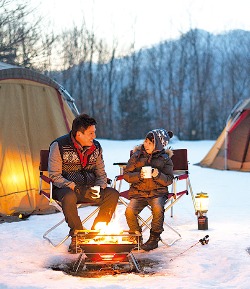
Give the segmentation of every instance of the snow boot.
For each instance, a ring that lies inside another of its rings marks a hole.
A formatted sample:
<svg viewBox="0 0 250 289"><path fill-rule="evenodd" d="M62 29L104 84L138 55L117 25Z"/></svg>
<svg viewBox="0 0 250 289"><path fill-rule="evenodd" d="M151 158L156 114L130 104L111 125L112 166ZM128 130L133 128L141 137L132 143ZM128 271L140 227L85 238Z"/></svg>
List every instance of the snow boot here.
<svg viewBox="0 0 250 289"><path fill-rule="evenodd" d="M145 250L143 251L148 251L158 248L158 243L160 240L160 235L159 233L151 232L150 235L149 240L148 238L147 242L142 245L141 244L141 249Z"/></svg>

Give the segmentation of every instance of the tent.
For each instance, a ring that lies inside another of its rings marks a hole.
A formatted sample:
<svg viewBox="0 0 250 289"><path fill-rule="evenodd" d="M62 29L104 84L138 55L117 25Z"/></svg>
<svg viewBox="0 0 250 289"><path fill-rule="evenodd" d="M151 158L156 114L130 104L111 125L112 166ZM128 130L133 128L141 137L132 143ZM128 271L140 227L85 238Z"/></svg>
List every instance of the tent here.
<svg viewBox="0 0 250 289"><path fill-rule="evenodd" d="M0 141L0 214L9 215L13 215L16 213L28 213L45 210L49 207L44 198L38 194L39 182L39 158L41 149L48 149L50 142L61 135L65 134L70 130L72 121L78 112L74 104L73 100L64 88L55 81L44 75L28 69L10 65L4 63L0 63L0 116L1 120Z"/></svg>
<svg viewBox="0 0 250 289"><path fill-rule="evenodd" d="M197 164L203 167L205 167L223 170L250 171L250 99L246 99L241 101L234 107L229 116L225 127L223 131L216 141L215 143L208 153L201 162Z"/></svg>

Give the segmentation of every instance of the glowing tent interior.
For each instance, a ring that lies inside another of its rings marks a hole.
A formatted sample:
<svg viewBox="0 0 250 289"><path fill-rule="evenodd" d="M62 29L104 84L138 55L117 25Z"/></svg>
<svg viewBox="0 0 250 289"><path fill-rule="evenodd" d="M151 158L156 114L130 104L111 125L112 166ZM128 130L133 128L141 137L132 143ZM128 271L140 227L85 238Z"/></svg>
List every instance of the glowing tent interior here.
<svg viewBox="0 0 250 289"><path fill-rule="evenodd" d="M73 100L64 88L55 81L46 76L31 70L2 63L0 63L0 115L1 119L0 142L0 214L10 215L16 213L27 213L44 210L48 209L48 203L38 194L39 180L39 157L41 149L47 149L51 141L57 137L68 132L71 128L71 124L76 114L78 113Z"/></svg>

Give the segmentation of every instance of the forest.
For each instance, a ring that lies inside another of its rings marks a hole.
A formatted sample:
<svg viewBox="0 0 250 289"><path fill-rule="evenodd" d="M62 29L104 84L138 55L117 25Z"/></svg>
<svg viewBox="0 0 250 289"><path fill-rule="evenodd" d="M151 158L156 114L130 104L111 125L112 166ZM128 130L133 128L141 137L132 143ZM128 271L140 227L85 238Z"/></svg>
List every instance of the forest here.
<svg viewBox="0 0 250 289"><path fill-rule="evenodd" d="M94 31L86 27L84 20L80 27L73 26L69 29L58 34L53 31L53 27L46 25L46 21L32 10L27 2L13 6L11 0L0 0L0 61L35 70L48 76L62 84L75 100L79 112L87 113L96 118L98 124L97 129L98 138L115 139L136 139L143 138L148 130L161 127L172 130L179 139L190 140L216 139L223 129L232 108L241 100L249 97L250 87L250 31L235 30L216 35L202 30L192 29L180 35L179 39L169 39L150 47L134 50L135 42L129 43L127 49L121 49L116 38L111 47L102 39L97 38Z"/></svg>

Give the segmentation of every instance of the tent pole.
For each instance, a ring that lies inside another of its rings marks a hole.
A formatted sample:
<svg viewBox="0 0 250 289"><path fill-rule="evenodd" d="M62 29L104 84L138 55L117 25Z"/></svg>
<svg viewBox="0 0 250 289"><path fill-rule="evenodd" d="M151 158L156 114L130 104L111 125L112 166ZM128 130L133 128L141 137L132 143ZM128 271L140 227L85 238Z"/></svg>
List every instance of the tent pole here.
<svg viewBox="0 0 250 289"><path fill-rule="evenodd" d="M228 127L225 132L225 141L224 156L224 169L227 170L227 152L228 138Z"/></svg>
<svg viewBox="0 0 250 289"><path fill-rule="evenodd" d="M234 117L233 119L233 115L237 108L238 109L241 104L242 104L243 100L240 100L233 108L230 113L230 114L227 119L226 124L225 138L224 153L224 169L227 170L228 168L227 155L228 157L228 133L231 128L242 111L242 110L237 113ZM231 118L231 122L230 120Z"/></svg>

